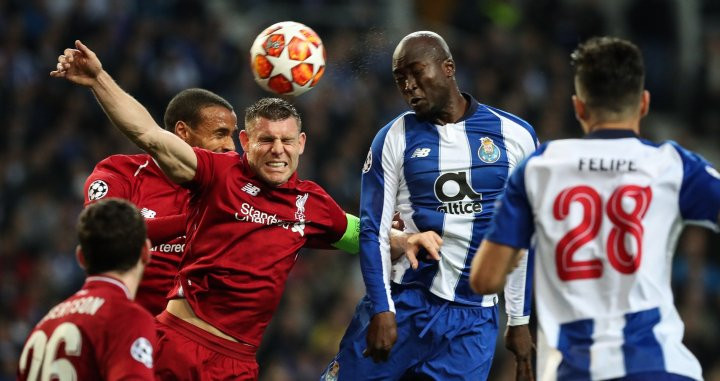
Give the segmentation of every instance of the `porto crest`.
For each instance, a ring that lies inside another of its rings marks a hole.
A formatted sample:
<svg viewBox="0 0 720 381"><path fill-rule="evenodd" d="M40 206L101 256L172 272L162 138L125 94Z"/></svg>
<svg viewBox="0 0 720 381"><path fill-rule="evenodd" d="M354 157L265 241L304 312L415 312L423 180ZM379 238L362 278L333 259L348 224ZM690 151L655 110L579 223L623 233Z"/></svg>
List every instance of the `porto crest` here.
<svg viewBox="0 0 720 381"><path fill-rule="evenodd" d="M486 163L494 163L499 160L501 154L500 150L490 137L484 137L480 139L481 144L478 150L478 156L480 160Z"/></svg>

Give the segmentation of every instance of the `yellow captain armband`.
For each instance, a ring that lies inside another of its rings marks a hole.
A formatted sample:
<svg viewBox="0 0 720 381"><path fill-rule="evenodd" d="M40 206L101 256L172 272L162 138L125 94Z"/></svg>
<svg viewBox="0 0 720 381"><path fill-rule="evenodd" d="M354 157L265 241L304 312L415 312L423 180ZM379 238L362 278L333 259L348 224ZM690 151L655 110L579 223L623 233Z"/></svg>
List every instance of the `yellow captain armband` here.
<svg viewBox="0 0 720 381"><path fill-rule="evenodd" d="M347 225L346 230L343 236L336 242L331 245L336 248L347 252L353 254L357 254L359 251L359 243L360 225L360 221L358 217L350 214L346 213Z"/></svg>

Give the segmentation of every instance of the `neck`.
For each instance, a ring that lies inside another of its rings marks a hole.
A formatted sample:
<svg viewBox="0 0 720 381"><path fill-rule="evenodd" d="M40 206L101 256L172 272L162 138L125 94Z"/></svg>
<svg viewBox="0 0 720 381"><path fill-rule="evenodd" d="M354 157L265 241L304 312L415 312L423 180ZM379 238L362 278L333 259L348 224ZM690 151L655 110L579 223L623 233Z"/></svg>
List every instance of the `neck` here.
<svg viewBox="0 0 720 381"><path fill-rule="evenodd" d="M637 121L619 120L621 121L605 121L592 123L587 125L586 129L586 133L591 133L598 130L630 130L639 135L639 122Z"/></svg>
<svg viewBox="0 0 720 381"><path fill-rule="evenodd" d="M136 267L132 269L125 272L109 271L98 275L104 276L103 275L112 277L117 279L121 281L128 289L132 298L134 299L136 294L141 277L142 271Z"/></svg>
<svg viewBox="0 0 720 381"><path fill-rule="evenodd" d="M440 125L444 125L448 123L454 123L461 119L467 110L470 104L468 100L463 96L457 88L452 93L448 100L447 104L434 120L434 123Z"/></svg>

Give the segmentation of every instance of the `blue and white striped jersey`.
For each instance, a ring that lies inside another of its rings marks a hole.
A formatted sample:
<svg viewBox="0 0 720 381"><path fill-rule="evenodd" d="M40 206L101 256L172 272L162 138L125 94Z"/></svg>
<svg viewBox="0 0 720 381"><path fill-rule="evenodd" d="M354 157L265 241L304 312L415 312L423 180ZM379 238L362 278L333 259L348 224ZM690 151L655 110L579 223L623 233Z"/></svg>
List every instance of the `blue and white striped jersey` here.
<svg viewBox="0 0 720 381"><path fill-rule="evenodd" d="M422 285L435 295L449 301L470 305L492 306L497 303L496 295L477 295L471 291L468 280L471 261L490 222L496 198L501 195L511 170L536 149L537 141L534 130L529 124L513 115L479 103L465 94L471 105L459 122L440 126L418 120L413 112L402 114L379 131L374 140L363 170L360 217L361 221L361 265L368 294L372 301L374 312L395 311L390 292L390 282ZM421 262L418 270L412 270L404 257L395 264L391 264L388 235L395 210L399 212L409 232L436 231L442 238L441 261ZM530 305L530 281L526 282L526 262L516 270L507 290L506 303L509 316L521 319L514 324L526 323Z"/></svg>
<svg viewBox="0 0 720 381"><path fill-rule="evenodd" d="M538 380L557 379L611 379L644 372L669 372L700 380L702 375L699 363L682 343L684 327L673 302L670 280L672 259L677 239L685 223L697 223L717 230L720 210L720 174L699 156L671 142L656 144L640 139L629 130L603 130L589 135L584 139L559 140L544 144L512 174L487 236L490 241L518 248L535 245L537 313L539 323L538 344Z"/></svg>

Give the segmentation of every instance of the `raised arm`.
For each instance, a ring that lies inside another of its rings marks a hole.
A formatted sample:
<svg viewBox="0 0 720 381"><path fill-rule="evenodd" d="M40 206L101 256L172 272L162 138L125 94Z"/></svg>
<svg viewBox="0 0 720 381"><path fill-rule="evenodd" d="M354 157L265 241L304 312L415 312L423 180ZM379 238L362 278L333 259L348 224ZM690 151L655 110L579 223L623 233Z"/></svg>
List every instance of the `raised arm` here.
<svg viewBox="0 0 720 381"><path fill-rule="evenodd" d="M191 147L174 134L161 128L153 119L145 107L123 90L119 86L106 71L102 70L102 65L96 54L78 40L75 40L75 49L65 49L63 54L59 56L56 69L49 74L53 77L64 78L74 83L90 88L106 114L116 127L139 147L154 157L165 174L176 183L182 183L190 180L194 177L197 166L197 158Z"/></svg>

